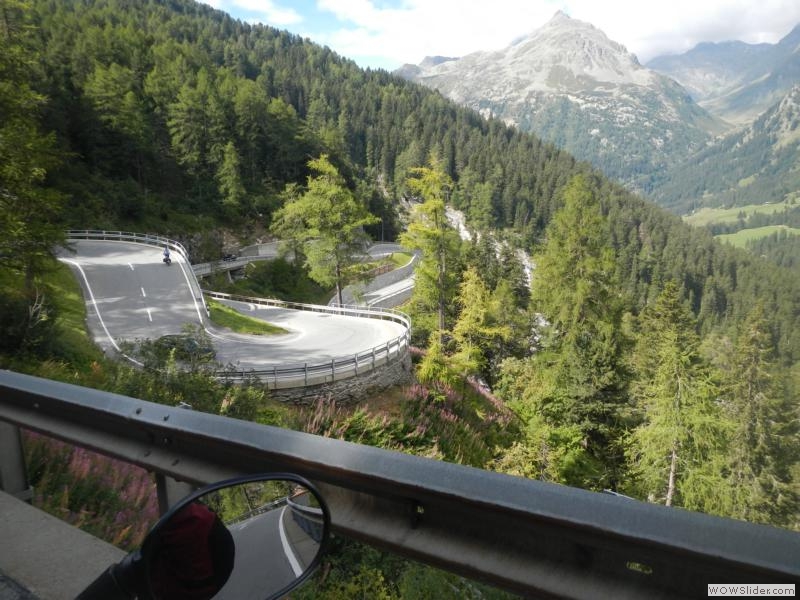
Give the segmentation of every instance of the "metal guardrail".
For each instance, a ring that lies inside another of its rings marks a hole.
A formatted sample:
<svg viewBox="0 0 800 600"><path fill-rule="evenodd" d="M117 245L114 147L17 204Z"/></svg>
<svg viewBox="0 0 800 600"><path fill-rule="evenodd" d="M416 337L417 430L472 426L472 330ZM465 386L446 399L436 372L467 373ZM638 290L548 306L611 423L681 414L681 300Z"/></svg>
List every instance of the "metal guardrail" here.
<svg viewBox="0 0 800 600"><path fill-rule="evenodd" d="M193 264L192 269L197 277L203 277L226 271L235 271L243 268L253 262L271 260L271 257L261 256L243 256L228 260L224 259L217 261L205 263Z"/></svg>
<svg viewBox="0 0 800 600"><path fill-rule="evenodd" d="M406 356L410 343L411 322L408 316L398 310L349 306L341 306L333 307L242 296L204 290L205 295L213 299L227 300L263 306L267 306L322 313L393 321L405 327L403 334L382 344L359 353L334 358L321 363L305 363L278 365L262 370L226 370L216 373L221 377L234 380L239 380L254 377L265 383L272 389L314 385L336 381L357 376L402 359Z"/></svg>
<svg viewBox="0 0 800 600"><path fill-rule="evenodd" d="M141 243L149 245L164 247L165 245L169 246L171 250L179 252L188 264L189 262L189 255L185 248L180 242L161 236L153 234L144 234L131 232L115 231L93 230L69 230L67 233L67 239L76 239L110 241L120 241Z"/></svg>
<svg viewBox="0 0 800 600"><path fill-rule="evenodd" d="M297 310L389 320L404 325L404 334L363 352L338 357L319 363L303 363L280 365L261 370L240 370L230 369L220 370L216 375L231 380L243 380L253 377L257 378L272 389L282 389L322 384L350 378L403 359L409 350L411 321L406 314L395 310L353 306L331 307L233 295L201 290L196 277L188 277L193 292L208 314L208 310L205 304L205 296L226 300L231 300L266 306L273 306ZM67 232L67 240L89 240L133 242L162 247L167 245L174 251L180 253L188 265L189 261L187 250L178 242L158 235L119 231L71 230Z"/></svg>
<svg viewBox="0 0 800 600"><path fill-rule="evenodd" d="M273 260L281 256L279 241L265 243L248 246L241 249L238 256L205 263L197 263L192 265L197 277L204 277L218 272L233 271L240 269L253 262L268 260ZM401 246L395 243L381 243L372 244L367 250L365 260L382 256L401 251Z"/></svg>
<svg viewBox="0 0 800 600"><path fill-rule="evenodd" d="M386 256L398 252L407 252L413 255L405 265L376 276L364 286L358 284L348 285L342 291L344 303L355 303L357 293L364 296L397 283L412 276L417 264L421 258L421 252L404 249L398 244L381 243L371 246L368 251L372 257ZM338 304L335 295L327 304L332 305ZM388 301L391 296L386 296L383 301ZM389 306L399 306L400 301ZM378 306L381 304L369 304L369 306Z"/></svg>
<svg viewBox="0 0 800 600"><path fill-rule="evenodd" d="M241 474L275 471L297 473L316 483L329 504L334 531L381 548L531 597L558 598L662 598L706 597L708 583L800 584L800 534L787 531L545 483L163 405L0 370L0 419L72 442L182 480L202 484Z"/></svg>
<svg viewBox="0 0 800 600"><path fill-rule="evenodd" d="M324 518L322 509L318 507L312 507L295 502L291 499L288 499L287 504L291 511L293 521L297 524L299 528L303 531L313 540L319 544L322 540L324 529Z"/></svg>
<svg viewBox="0 0 800 600"><path fill-rule="evenodd" d="M180 242L154 234L144 234L132 232L96 230L67 230L67 240L87 240L133 242L160 247L168 246L172 252L176 252L181 255L187 265L191 266L188 252ZM196 298L203 306L204 311L208 314L208 310L205 304L200 286L195 275L187 278L192 291Z"/></svg>

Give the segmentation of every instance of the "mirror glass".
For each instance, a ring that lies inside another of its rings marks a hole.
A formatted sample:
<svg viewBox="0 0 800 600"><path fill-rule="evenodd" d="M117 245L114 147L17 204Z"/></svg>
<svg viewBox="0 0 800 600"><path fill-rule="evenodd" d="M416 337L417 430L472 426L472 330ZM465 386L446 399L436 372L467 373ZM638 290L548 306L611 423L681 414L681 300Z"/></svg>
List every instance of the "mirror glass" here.
<svg viewBox="0 0 800 600"><path fill-rule="evenodd" d="M152 598L168 600L266 600L283 594L305 577L315 567L327 535L328 519L320 499L309 487L297 481L282 479L260 479L231 485L192 495L172 509L152 531L143 550Z"/></svg>

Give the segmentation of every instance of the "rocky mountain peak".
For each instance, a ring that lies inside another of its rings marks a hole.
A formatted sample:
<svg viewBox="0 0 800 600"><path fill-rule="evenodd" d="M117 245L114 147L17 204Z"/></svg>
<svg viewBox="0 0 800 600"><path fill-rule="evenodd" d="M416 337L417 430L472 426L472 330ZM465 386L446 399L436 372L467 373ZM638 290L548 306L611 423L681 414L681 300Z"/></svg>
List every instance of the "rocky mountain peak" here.
<svg viewBox="0 0 800 600"><path fill-rule="evenodd" d="M611 40L600 30L590 24L570 17L559 10L546 24L502 50L494 52L477 52L459 59L427 58L417 67L405 66L398 72L403 76L422 81L437 82L433 85L443 90L453 88L455 99L466 99L477 78L481 79L480 85L520 91L527 93L534 91L560 93L594 89L597 85L616 84L650 85L655 75L641 66L635 56L627 51L625 47Z"/></svg>
<svg viewBox="0 0 800 600"><path fill-rule="evenodd" d="M546 24L501 50L472 53L459 59L438 61L426 60L422 65L403 67L397 74L436 89L451 99L525 130L530 130L575 154L578 158L591 161L614 177L629 180L633 171L643 172L645 163L655 168L704 144L709 139L709 130L717 126L711 118L692 102L685 89L673 81L646 68L622 45L610 39L599 29L559 11Z"/></svg>
<svg viewBox="0 0 800 600"><path fill-rule="evenodd" d="M589 79L586 84L591 85L595 82L646 84L650 79L634 55L630 54L624 46L611 40L600 30L589 23L571 18L559 10L551 20L510 49L510 59L515 63L534 65L537 72L555 71L559 76L551 77L548 86L565 82L560 76L566 72L571 75L569 87L574 87L576 80Z"/></svg>
<svg viewBox="0 0 800 600"><path fill-rule="evenodd" d="M420 64L420 68L427 68L434 67L445 62L457 60L459 59L456 57L432 56L426 56Z"/></svg>
<svg viewBox="0 0 800 600"><path fill-rule="evenodd" d="M764 43L750 44L738 41L715 43L703 43L683 54L653 58L647 66L676 80L691 92L694 99L711 113L733 124L744 126L751 123L761 114L787 94L800 75L800 24L775 44Z"/></svg>

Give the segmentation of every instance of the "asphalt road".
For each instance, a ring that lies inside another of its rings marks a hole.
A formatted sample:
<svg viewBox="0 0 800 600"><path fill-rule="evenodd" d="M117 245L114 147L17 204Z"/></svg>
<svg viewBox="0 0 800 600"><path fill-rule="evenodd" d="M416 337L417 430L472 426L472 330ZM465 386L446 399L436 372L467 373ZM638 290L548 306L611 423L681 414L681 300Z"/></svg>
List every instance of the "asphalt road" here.
<svg viewBox="0 0 800 600"><path fill-rule="evenodd" d="M236 555L234 567L228 582L214 598L218 600L244 600L267 597L293 582L297 577L291 565L293 549L283 545L279 527L286 507L284 506L228 527L235 541Z"/></svg>
<svg viewBox="0 0 800 600"><path fill-rule="evenodd" d="M286 334L266 336L241 335L215 327L207 322L200 300L192 289L193 275L190 266L177 253L172 254L172 266L161 263L161 250L157 247L128 242L80 240L70 244L75 252L62 251L60 258L72 267L82 286L88 304L87 311L90 330L96 343L105 349L118 349L121 340L155 339L164 335L180 333L184 323L202 324L211 336L217 353L217 361L225 365L232 364L243 370L269 368L273 366L301 364L318 364L334 358L341 358L379 346L402 335L404 331L401 325L388 321L236 303L230 303L243 313L266 320L287 330Z"/></svg>

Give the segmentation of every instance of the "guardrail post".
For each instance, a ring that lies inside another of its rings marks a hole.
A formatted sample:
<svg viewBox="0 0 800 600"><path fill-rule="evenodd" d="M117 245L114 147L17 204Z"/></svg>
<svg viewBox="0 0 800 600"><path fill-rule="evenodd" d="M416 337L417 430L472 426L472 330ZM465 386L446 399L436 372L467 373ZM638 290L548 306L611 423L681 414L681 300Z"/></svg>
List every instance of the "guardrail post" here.
<svg viewBox="0 0 800 600"><path fill-rule="evenodd" d="M5 422L0 422L0 489L25 501L29 501L32 497L32 489L28 483L27 475L20 431L19 427Z"/></svg>
<svg viewBox="0 0 800 600"><path fill-rule="evenodd" d="M335 358L331 360L331 371L332 381L335 381Z"/></svg>
<svg viewBox="0 0 800 600"><path fill-rule="evenodd" d="M156 472L157 500L158 498L159 511L161 515L165 514L171 506L196 489L195 487L185 482L180 482L172 478Z"/></svg>
<svg viewBox="0 0 800 600"><path fill-rule="evenodd" d="M304 366L304 385L307 386L308 384L308 363L305 363Z"/></svg>

